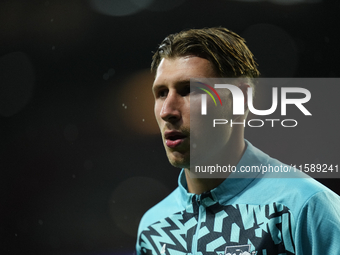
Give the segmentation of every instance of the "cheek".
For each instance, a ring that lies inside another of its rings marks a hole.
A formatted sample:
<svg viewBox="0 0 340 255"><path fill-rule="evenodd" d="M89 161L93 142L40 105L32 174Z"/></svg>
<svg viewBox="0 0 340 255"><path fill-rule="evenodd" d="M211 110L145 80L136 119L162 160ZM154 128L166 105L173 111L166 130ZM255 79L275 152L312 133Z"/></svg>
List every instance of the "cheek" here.
<svg viewBox="0 0 340 255"><path fill-rule="evenodd" d="M232 102L230 101L228 101L224 103L222 107L219 108L220 114L221 117L228 120L233 119L232 108Z"/></svg>
<svg viewBox="0 0 340 255"><path fill-rule="evenodd" d="M201 114L201 96L199 95L195 95L190 97L189 106L190 104L189 111L190 115L194 117L195 116L197 116Z"/></svg>
<svg viewBox="0 0 340 255"><path fill-rule="evenodd" d="M160 115L162 107L161 106L159 103L155 103L154 108L154 112L157 123L160 125L161 118Z"/></svg>
<svg viewBox="0 0 340 255"><path fill-rule="evenodd" d="M231 94L228 90L224 89L217 89L218 93L220 94L221 100L223 105L218 107L217 112L218 110L218 114L220 114L221 118L229 119L232 118L232 98Z"/></svg>

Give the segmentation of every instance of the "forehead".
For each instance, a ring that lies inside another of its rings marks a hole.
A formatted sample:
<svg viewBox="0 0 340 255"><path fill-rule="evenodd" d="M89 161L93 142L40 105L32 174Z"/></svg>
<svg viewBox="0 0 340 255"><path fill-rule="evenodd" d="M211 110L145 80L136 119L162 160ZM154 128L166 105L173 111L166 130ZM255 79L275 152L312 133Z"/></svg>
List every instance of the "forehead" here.
<svg viewBox="0 0 340 255"><path fill-rule="evenodd" d="M154 86L159 85L165 85L182 81L188 81L192 78L209 78L216 77L216 74L210 61L204 58L199 57L195 56L183 56L185 57L167 58L163 58L160 63L157 69L157 72L154 83Z"/></svg>

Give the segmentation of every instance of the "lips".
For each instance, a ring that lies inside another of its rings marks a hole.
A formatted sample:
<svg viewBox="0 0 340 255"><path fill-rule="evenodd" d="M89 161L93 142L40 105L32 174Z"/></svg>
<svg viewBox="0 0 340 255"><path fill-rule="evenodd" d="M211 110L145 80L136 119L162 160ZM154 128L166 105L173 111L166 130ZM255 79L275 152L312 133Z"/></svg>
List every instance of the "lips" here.
<svg viewBox="0 0 340 255"><path fill-rule="evenodd" d="M184 142L184 140L187 136L182 133L183 132L175 131L166 131L164 134L165 139L166 141L166 145L170 148L174 148L178 146Z"/></svg>

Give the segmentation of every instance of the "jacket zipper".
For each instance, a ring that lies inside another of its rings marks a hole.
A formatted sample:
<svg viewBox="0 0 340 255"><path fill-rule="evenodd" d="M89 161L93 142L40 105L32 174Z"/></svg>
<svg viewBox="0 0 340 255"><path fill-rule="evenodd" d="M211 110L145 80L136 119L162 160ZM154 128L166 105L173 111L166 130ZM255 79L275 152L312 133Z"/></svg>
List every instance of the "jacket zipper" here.
<svg viewBox="0 0 340 255"><path fill-rule="evenodd" d="M196 229L195 233L192 240L192 253L193 255L197 254L198 239L199 233L201 222L201 208L202 206L200 202L200 195L196 195L196 202L198 206L198 217Z"/></svg>

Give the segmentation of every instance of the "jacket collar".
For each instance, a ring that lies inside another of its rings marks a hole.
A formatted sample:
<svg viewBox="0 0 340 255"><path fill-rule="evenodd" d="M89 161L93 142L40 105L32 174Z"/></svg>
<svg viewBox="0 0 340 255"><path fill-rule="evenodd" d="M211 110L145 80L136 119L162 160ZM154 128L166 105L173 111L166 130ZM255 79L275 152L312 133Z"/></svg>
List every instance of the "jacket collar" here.
<svg viewBox="0 0 340 255"><path fill-rule="evenodd" d="M204 197L208 196L213 199L214 202L219 202L220 204L224 204L231 199L241 192L256 178L258 178L261 173L254 172L252 173L248 173L240 172L247 166L259 166L263 165L267 163L270 157L255 147L249 142L245 139L246 149L241 159L236 167L236 172L231 174L218 186L210 191L204 193ZM178 181L179 188L181 201L179 201L185 208L192 203L193 198L196 194L189 193L187 189L187 184L184 169L181 170Z"/></svg>

